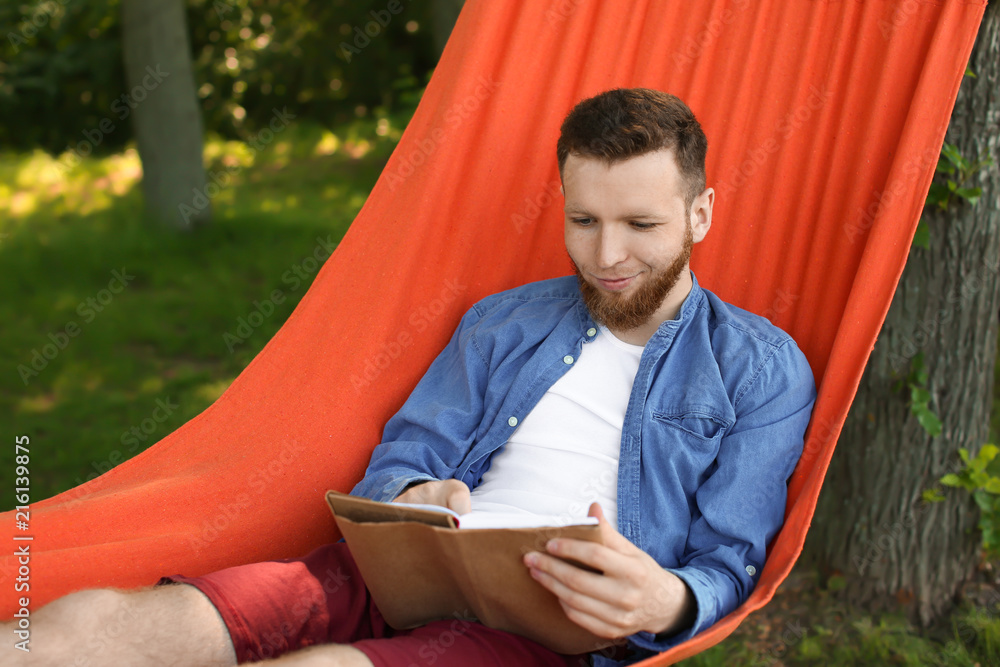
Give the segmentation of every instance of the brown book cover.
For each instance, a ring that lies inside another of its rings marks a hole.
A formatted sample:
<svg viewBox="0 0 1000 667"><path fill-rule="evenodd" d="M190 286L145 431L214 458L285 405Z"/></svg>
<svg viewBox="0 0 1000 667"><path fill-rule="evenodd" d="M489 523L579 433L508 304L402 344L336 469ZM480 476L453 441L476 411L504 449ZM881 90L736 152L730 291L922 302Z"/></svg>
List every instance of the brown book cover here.
<svg viewBox="0 0 1000 667"><path fill-rule="evenodd" d="M538 528L459 529L451 514L393 503L382 503L329 490L326 499L375 603L390 627L406 630L436 620L474 617L487 626L522 635L560 653L573 654L597 650L616 642L595 636L566 617L556 597L531 577L522 556L529 551L543 551L547 540L559 536L600 542L600 533L597 525L550 526Z"/></svg>

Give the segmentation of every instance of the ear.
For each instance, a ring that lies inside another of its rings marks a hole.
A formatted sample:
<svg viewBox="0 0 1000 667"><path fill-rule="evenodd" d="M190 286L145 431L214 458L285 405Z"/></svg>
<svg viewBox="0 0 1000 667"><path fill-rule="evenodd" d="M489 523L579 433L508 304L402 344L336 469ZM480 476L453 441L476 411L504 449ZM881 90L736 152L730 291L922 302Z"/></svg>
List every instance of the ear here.
<svg viewBox="0 0 1000 667"><path fill-rule="evenodd" d="M691 206L690 217L690 221L692 232L693 242L697 243L703 240L707 234L712 224L712 214L714 203L714 190L711 188L706 188L703 192L696 197Z"/></svg>

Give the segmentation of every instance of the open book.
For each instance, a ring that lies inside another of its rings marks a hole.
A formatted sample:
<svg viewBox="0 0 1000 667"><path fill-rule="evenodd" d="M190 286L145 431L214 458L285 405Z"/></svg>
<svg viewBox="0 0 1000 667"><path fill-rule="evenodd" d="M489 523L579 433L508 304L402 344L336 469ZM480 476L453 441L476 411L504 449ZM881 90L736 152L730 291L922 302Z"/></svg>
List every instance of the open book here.
<svg viewBox="0 0 1000 667"><path fill-rule="evenodd" d="M376 605L389 625L400 630L443 619L477 619L485 625L523 635L557 652L571 654L598 650L614 642L594 635L567 619L556 597L531 577L522 556L529 551L544 551L546 541L557 536L600 542L600 534L596 519L584 516L570 524L558 517L480 513L460 515L444 507L395 503L382 503L329 490L326 499Z"/></svg>
<svg viewBox="0 0 1000 667"><path fill-rule="evenodd" d="M570 518L561 516L518 513L483 512L460 514L449 508L437 505L410 503L391 503L390 512L402 508L440 513L452 518L455 523L448 526L463 529L502 529L559 527L573 525L599 525L596 517L580 517ZM414 520L412 514L401 513L396 516L408 517L401 520ZM424 515L420 515L419 520L424 520Z"/></svg>

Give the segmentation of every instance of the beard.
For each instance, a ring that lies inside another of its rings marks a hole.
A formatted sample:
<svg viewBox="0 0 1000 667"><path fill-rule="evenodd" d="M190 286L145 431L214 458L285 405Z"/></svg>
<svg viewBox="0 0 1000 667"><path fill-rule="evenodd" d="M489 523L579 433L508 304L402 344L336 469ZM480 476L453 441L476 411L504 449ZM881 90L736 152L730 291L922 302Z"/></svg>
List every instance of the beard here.
<svg viewBox="0 0 1000 667"><path fill-rule="evenodd" d="M667 268L655 273L631 295L603 291L586 280L577 265L571 258L585 304L594 319L612 330L623 331L631 331L647 323L663 303L666 297L675 286L688 266L693 245L692 229L689 222L686 229L682 248Z"/></svg>

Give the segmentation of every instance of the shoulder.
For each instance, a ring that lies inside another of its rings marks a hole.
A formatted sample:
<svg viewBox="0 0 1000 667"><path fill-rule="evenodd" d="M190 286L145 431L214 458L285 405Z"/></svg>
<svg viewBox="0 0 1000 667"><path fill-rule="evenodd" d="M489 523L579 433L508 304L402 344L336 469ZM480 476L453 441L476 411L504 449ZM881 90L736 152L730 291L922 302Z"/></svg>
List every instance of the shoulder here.
<svg viewBox="0 0 1000 667"><path fill-rule="evenodd" d="M575 276L564 276L551 279L530 283L485 297L473 306L473 310L482 318L512 316L539 309L555 310L564 312L582 303L578 285Z"/></svg>
<svg viewBox="0 0 1000 667"><path fill-rule="evenodd" d="M702 289L703 299L699 307L704 315L704 332L732 398L737 404L750 393L761 394L757 398L791 392L805 397L815 393L814 378L808 360L790 335L763 317L724 301L712 292Z"/></svg>
<svg viewBox="0 0 1000 667"><path fill-rule="evenodd" d="M708 312L708 326L713 329L716 335L731 336L738 339L748 339L748 342L755 341L768 348L790 345L795 346L795 342L789 334L772 323L766 318L724 301L708 289L701 289L704 297L703 306Z"/></svg>

